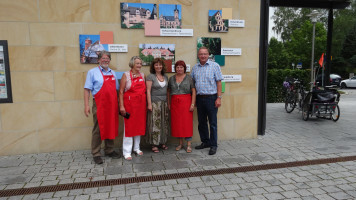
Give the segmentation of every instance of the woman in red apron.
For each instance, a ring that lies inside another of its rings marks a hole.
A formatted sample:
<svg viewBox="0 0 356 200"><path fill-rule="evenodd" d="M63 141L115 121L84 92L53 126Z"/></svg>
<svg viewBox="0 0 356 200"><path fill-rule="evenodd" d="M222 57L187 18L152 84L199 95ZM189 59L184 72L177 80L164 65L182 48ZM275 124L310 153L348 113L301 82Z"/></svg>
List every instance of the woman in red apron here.
<svg viewBox="0 0 356 200"><path fill-rule="evenodd" d="M120 103L120 114L125 117L124 122L123 151L123 155L126 160L132 160L132 155L131 157L132 149L135 154L139 155L143 155L143 153L140 149L140 139L141 135L145 135L146 127L146 115L147 111L146 98L146 90L145 79L144 74L140 72L142 65L142 61L137 55L131 58L129 65L131 70L123 74L120 84L119 95Z"/></svg>
<svg viewBox="0 0 356 200"><path fill-rule="evenodd" d="M171 113L171 132L173 137L179 137L179 144L176 148L177 152L178 151L183 148L183 137L187 141L187 145L186 152L190 153L192 151L191 147L191 143L193 132L193 115L194 107L196 99L196 92L194 84L192 79L190 75L186 74L186 66L185 62L180 60L175 63L175 67L176 75L172 76L169 80L168 87L168 96L172 97L168 99L168 105L170 109Z"/></svg>
<svg viewBox="0 0 356 200"><path fill-rule="evenodd" d="M103 162L100 151L102 140L106 141L104 150L106 155L113 158L118 158L121 156L114 151L114 140L118 135L118 116L117 81L115 75L114 77L115 72L109 68L110 59L111 57L109 52L101 51L98 56L100 66L89 70L84 88L84 102L85 106L84 113L88 117L90 113L89 101L90 93L91 92L94 98L92 112L93 110L93 115L94 125L92 133L92 153L95 164L102 164Z"/></svg>

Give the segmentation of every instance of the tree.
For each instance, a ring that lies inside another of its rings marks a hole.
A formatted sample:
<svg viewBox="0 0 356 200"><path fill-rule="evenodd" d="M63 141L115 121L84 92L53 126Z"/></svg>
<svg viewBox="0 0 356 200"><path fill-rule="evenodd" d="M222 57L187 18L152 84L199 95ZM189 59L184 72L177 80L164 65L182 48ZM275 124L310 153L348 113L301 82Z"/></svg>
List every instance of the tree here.
<svg viewBox="0 0 356 200"><path fill-rule="evenodd" d="M269 44L268 53L268 69L282 69L289 68L289 67L291 64L288 53L284 46L284 43L280 41L279 42L276 38L272 37L270 40Z"/></svg>
<svg viewBox="0 0 356 200"><path fill-rule="evenodd" d="M286 42L285 46L287 50L290 54L292 62L302 62L304 66L309 66L310 61L311 57L312 39L312 34L313 24L309 21L305 21L300 28L297 29L292 32L290 41ZM314 58L316 62L322 54L326 49L326 40L327 38L326 31L322 23L315 23L315 33Z"/></svg>
<svg viewBox="0 0 356 200"><path fill-rule="evenodd" d="M277 7L272 18L275 25L272 29L274 31L279 35L281 35L282 42L283 41L288 41L291 39L291 35L293 31L301 27L302 24L306 21L310 21L310 17L308 16L312 11L312 9L308 8L297 8L283 7L279 7L278 9ZM321 16L319 20L321 22L326 22L323 24L326 24L327 20L327 10L320 9L316 10L321 14Z"/></svg>

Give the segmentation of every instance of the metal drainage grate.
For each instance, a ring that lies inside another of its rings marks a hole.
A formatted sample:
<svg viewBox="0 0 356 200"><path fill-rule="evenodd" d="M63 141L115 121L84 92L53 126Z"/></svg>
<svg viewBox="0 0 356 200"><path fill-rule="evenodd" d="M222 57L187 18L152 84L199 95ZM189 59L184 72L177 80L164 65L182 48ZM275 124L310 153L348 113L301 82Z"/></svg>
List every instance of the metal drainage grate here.
<svg viewBox="0 0 356 200"><path fill-rule="evenodd" d="M263 164L265 165L248 166L211 170L192 172L179 173L159 175L137 177L116 179L108 180L95 181L80 183L75 183L56 185L27 188L4 190L0 191L0 197L4 197L42 193L54 192L68 190L81 189L97 187L109 186L125 184L144 182L148 182L165 180L186 178L193 177L222 174L234 173L245 172L274 169L303 166L324 164L340 162L354 161L356 160L356 156L347 156L349 157L344 157L321 159L312 160L289 162L285 163Z"/></svg>

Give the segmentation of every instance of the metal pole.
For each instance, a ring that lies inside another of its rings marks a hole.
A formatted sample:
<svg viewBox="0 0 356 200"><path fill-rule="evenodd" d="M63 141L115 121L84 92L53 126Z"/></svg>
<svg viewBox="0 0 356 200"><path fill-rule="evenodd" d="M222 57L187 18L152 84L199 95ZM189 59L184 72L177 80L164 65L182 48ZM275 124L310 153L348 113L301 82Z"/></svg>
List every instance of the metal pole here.
<svg viewBox="0 0 356 200"><path fill-rule="evenodd" d="M313 29L312 44L312 51L311 66L311 83L314 83L314 65L313 67L314 63L314 48L315 32L315 22L313 22ZM310 87L310 91L312 90L313 86L313 84L311 84Z"/></svg>

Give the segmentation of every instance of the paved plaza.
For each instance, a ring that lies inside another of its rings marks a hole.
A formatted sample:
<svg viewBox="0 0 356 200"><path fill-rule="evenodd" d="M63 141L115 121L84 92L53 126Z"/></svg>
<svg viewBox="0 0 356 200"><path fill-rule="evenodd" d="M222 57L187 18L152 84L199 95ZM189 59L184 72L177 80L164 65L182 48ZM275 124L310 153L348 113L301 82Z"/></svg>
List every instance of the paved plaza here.
<svg viewBox="0 0 356 200"><path fill-rule="evenodd" d="M284 104L267 104L267 123L266 134L255 139L241 140L219 141L218 154L211 156L207 155L209 149L195 150L188 155L185 151L175 152L173 143L168 150L162 151L158 154L151 153L150 149L143 149L145 154L141 157L133 157L133 161L126 161L122 159L112 159L105 157L104 165L95 165L89 150L81 151L46 153L0 157L0 190L5 190L64 184L147 176L203 171L217 169L268 164L351 156L356 156L356 133L355 129L356 97L356 89L348 89L342 96L339 104L341 112L339 121L335 122L312 117L307 122L303 121L301 112L294 110L291 114L287 114L284 109ZM161 181L146 182L53 192L39 194L5 197L0 197L0 200L11 199L134 199L249 199L323 199L356 199L356 161L342 162L246 172L165 180Z"/></svg>

